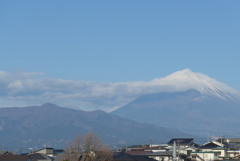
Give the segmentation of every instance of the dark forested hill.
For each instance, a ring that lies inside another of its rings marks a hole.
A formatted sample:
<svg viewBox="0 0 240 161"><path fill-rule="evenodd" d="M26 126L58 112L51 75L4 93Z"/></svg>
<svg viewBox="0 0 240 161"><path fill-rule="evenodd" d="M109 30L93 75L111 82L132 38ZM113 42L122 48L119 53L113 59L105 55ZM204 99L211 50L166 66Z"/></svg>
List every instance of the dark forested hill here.
<svg viewBox="0 0 240 161"><path fill-rule="evenodd" d="M151 137L155 143L167 141L173 137L187 137L191 135L169 128L165 128L150 124L140 123L114 115L99 110L90 112L85 111L62 108L52 104L45 104L41 106L4 108L0 108L0 142L9 149L16 148L21 146L27 148L31 147L42 148L43 146L58 147L64 148L68 142L74 138L78 134L84 134L90 131L92 131L100 135L104 141L104 142L112 145L123 144L127 145L132 144L147 144Z"/></svg>

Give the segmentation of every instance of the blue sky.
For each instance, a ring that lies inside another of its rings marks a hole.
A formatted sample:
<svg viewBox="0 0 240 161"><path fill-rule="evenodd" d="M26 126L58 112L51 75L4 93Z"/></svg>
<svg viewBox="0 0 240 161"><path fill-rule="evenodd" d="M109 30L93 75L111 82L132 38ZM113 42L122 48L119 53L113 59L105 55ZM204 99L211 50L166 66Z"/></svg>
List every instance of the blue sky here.
<svg viewBox="0 0 240 161"><path fill-rule="evenodd" d="M27 0L16 1L0 1L0 71L6 72L2 75L11 75L11 79L18 80L28 73L32 73L31 79L48 79L78 81L101 83L131 82L138 81L150 81L156 78L164 77L174 72L188 68L195 72L203 73L240 91L240 62L240 6L240 2L236 0L230 1L215 0L211 1L149 1L135 0L129 1L118 0L112 1L108 0L74 1L33 1ZM2 105L11 105L9 99L2 102ZM4 93L5 86L2 84L2 93ZM25 102L24 105L33 104L33 103Z"/></svg>

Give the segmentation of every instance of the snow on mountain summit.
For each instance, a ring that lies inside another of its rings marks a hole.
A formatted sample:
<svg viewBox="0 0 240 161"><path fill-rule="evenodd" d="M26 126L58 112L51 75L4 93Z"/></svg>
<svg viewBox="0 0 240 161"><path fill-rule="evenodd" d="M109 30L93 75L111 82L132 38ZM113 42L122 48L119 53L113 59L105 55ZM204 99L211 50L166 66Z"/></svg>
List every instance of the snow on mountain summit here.
<svg viewBox="0 0 240 161"><path fill-rule="evenodd" d="M198 90L202 95L202 97L211 96L217 97L221 99L228 100L228 99L235 100L240 98L239 96L240 96L239 92L236 91L223 83L216 81L218 80L213 79L206 75L199 73L195 73L193 72L189 69L183 69L185 70L175 72L172 74L166 77L162 78L158 78L154 79L155 82L161 85L166 86L170 86L172 91L172 92L179 91L183 91L187 90L192 89Z"/></svg>

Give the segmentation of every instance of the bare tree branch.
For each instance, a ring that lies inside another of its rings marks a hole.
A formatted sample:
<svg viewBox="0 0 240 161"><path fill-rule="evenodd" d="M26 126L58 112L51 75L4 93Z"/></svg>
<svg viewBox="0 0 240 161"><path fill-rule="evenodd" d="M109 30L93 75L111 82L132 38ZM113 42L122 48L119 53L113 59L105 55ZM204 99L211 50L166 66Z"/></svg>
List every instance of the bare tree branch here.
<svg viewBox="0 0 240 161"><path fill-rule="evenodd" d="M68 145L65 150L67 154L68 161L112 161L113 159L112 153L109 146L104 144L101 139L99 135L95 134L96 133L89 132L83 137L80 136L82 135L77 135L75 139L71 142Z"/></svg>

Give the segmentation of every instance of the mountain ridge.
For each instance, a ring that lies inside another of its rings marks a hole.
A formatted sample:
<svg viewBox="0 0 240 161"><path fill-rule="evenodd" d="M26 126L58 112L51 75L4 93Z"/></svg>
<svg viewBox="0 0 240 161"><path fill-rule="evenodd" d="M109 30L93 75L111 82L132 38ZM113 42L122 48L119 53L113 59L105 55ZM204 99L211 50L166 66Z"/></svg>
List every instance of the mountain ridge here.
<svg viewBox="0 0 240 161"><path fill-rule="evenodd" d="M192 135L170 128L164 128L153 124L141 123L110 114L100 110L94 111L87 111L68 109L51 104L45 104L41 106L22 107L20 108L15 107L13 108L0 108L0 142L4 142L6 145L27 147L28 146L36 146L41 147L46 145L57 148L62 148L79 133L83 135L90 131L94 132L100 135L106 143L113 145L119 144L119 142L127 144L135 144L133 143L142 144L146 142L142 141L151 138L154 140L167 140L172 138L170 137L185 136L192 136Z"/></svg>

